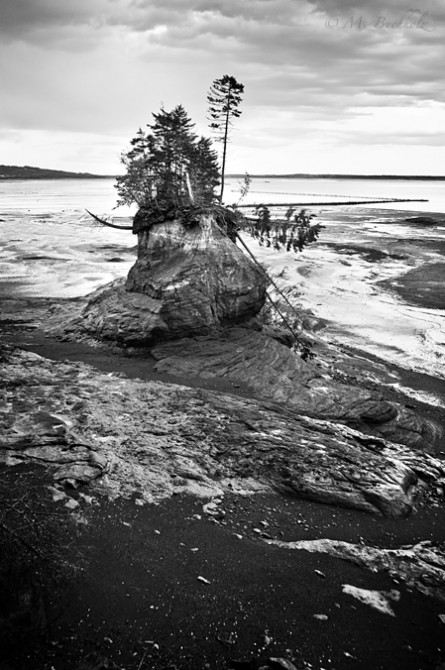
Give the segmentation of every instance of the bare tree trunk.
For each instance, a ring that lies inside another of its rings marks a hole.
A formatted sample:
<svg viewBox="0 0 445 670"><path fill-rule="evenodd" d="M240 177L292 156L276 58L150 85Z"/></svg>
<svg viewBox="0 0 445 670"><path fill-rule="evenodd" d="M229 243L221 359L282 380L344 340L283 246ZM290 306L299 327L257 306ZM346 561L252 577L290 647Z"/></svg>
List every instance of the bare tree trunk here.
<svg viewBox="0 0 445 670"><path fill-rule="evenodd" d="M223 146L223 155L221 177L221 182L220 203L222 204L223 200L223 196L225 179L225 171L226 155L228 134L229 116L230 109L229 104L229 100L231 88L229 83L229 89L227 95L227 107L225 124L225 128Z"/></svg>

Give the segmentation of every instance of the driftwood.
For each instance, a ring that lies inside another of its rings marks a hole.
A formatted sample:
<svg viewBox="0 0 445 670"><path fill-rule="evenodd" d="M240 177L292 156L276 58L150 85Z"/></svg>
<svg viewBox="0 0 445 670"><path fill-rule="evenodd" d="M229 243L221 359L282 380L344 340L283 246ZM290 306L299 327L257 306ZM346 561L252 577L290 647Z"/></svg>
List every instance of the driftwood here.
<svg viewBox="0 0 445 670"><path fill-rule="evenodd" d="M86 212L97 222L104 226L116 229L124 230L128 230L132 231L132 226L122 226L115 224L109 222L97 216L88 210L86 208Z"/></svg>

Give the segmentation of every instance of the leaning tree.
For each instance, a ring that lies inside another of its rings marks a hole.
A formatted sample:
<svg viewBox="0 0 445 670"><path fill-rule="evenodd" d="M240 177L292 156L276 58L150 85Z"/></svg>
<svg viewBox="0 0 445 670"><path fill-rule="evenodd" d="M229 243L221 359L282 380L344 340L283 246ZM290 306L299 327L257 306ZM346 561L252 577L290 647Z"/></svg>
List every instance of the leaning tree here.
<svg viewBox="0 0 445 670"><path fill-rule="evenodd" d="M219 79L215 79L209 91L207 98L209 105L210 128L214 131L218 141L222 142L223 148L221 171L221 186L219 199L222 204L224 188L227 147L232 119L237 118L242 114L239 108L244 90L244 85L239 83L233 76L225 75Z"/></svg>

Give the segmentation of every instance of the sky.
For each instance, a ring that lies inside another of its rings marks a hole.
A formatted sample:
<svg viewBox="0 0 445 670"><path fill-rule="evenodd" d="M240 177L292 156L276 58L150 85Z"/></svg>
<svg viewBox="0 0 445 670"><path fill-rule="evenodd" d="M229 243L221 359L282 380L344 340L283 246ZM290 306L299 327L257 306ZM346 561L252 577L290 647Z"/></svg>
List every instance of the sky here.
<svg viewBox="0 0 445 670"><path fill-rule="evenodd" d="M213 80L228 73L245 86L241 117L235 122L228 151L227 172L272 173L408 174L445 175L445 0L424 1L418 5L398 0L169 0L0 0L0 164L33 166L105 174L122 173L120 158L139 128L152 121L152 113L182 104L196 125L196 132L209 136L206 95Z"/></svg>

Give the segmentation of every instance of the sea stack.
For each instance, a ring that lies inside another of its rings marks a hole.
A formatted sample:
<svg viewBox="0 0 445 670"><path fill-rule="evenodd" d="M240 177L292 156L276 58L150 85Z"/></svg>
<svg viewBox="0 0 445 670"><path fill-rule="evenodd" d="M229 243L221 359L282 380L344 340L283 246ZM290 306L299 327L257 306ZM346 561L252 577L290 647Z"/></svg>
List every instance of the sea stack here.
<svg viewBox="0 0 445 670"><path fill-rule="evenodd" d="M99 339L113 340L126 345L150 345L161 340L178 338L193 335L215 333L222 327L239 324L257 314L263 306L268 282L265 273L238 248L230 238L230 231L211 208L196 213L186 219L177 217L154 224L140 210L135 217L133 230L138 236L138 257L126 280L119 279L95 291L89 298L75 327Z"/></svg>

